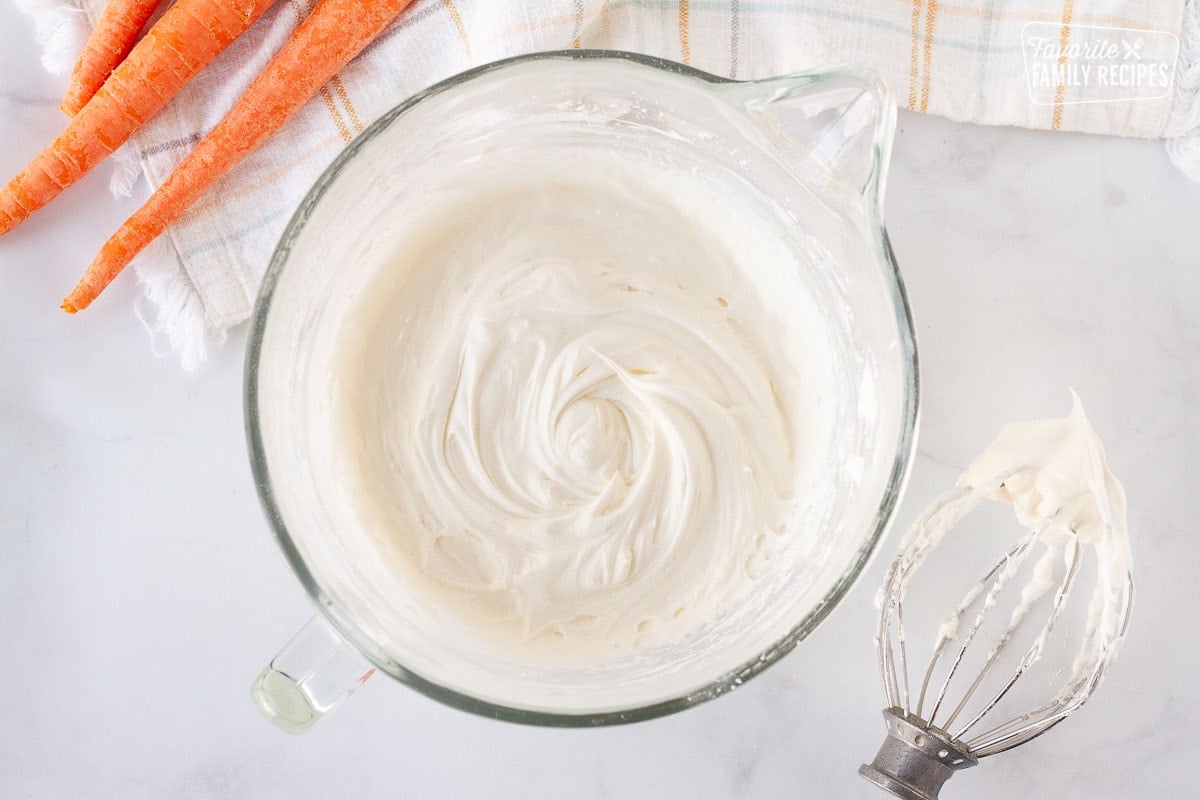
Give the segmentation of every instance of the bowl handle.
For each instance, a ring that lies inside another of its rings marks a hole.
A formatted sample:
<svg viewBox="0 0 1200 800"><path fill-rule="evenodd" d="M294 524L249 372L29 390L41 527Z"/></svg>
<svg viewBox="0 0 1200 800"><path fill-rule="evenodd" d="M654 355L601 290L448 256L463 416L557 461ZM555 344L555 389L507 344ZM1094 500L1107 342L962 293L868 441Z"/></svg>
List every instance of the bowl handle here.
<svg viewBox="0 0 1200 800"><path fill-rule="evenodd" d="M285 645L255 680L251 692L255 704L264 716L283 731L296 735L305 733L323 716L333 711L374 673L374 667L338 636L322 618L314 617Z"/></svg>

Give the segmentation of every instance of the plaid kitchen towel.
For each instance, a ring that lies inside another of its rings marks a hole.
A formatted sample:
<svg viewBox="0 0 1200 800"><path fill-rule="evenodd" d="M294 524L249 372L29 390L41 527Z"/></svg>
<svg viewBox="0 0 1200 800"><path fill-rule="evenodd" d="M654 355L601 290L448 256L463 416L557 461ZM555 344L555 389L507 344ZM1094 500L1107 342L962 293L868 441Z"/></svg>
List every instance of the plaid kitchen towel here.
<svg viewBox="0 0 1200 800"><path fill-rule="evenodd" d="M332 159L363 127L408 95L467 67L530 51L563 48L623 49L658 55L739 80L841 65L865 65L881 72L902 106L962 121L1167 139L1172 157L1197 180L1200 171L1200 0L827 0L417 0L384 35L322 90L275 138L239 166L134 263L149 304L148 323L190 367L203 361L209 348L250 314L262 273L282 229L310 185ZM128 192L140 171L157 186L205 131L211 128L314 4L314 0L280 0L247 33L135 136L122 152L113 191ZM50 70L66 73L105 0L15 0L34 16Z"/></svg>

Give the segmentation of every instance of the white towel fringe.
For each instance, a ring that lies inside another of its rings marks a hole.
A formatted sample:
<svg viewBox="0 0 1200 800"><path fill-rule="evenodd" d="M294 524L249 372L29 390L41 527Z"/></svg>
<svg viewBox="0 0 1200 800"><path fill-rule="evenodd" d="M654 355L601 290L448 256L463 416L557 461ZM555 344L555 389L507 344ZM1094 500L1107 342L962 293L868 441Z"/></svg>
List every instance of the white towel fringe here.
<svg viewBox="0 0 1200 800"><path fill-rule="evenodd" d="M135 145L129 142L114 152L111 157L114 163L109 187L112 194L117 197L131 197L133 189L142 173L141 161Z"/></svg>
<svg viewBox="0 0 1200 800"><path fill-rule="evenodd" d="M1164 133L1166 150L1174 164L1193 180L1200 181L1200 0L1188 0L1184 8L1183 21L1180 37L1180 51L1175 78L1175 94L1173 106Z"/></svg>
<svg viewBox="0 0 1200 800"><path fill-rule="evenodd" d="M68 0L13 0L17 9L31 17L34 22L36 39L43 49L42 63L49 72L56 75L67 73L73 66L85 43L91 28L85 12L80 6Z"/></svg>
<svg viewBox="0 0 1200 800"><path fill-rule="evenodd" d="M135 313L150 335L152 350L158 356L165 357L173 353L179 357L182 368L186 371L195 371L208 360L210 353L225 343L228 332L210 325L199 296L179 260L168 234L163 234L136 256L132 263L144 295L135 303Z"/></svg>

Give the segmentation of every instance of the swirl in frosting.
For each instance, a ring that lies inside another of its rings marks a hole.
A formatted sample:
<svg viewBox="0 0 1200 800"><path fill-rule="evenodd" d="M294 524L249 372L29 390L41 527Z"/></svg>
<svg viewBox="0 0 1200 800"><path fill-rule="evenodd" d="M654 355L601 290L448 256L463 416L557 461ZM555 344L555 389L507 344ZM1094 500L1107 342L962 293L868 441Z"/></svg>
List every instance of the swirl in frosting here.
<svg viewBox="0 0 1200 800"><path fill-rule="evenodd" d="M340 428L339 487L369 530L379 551L437 612L479 635L511 646L603 654L683 636L742 596L778 552L803 535L797 523L829 449L826 388L832 359L814 303L794 276L786 248L756 215L720 199L679 190L665 174L635 194L611 165L584 162L532 174L498 171L465 192L431 199L421 218L405 223L415 234L366 281L340 337L332 394Z"/></svg>

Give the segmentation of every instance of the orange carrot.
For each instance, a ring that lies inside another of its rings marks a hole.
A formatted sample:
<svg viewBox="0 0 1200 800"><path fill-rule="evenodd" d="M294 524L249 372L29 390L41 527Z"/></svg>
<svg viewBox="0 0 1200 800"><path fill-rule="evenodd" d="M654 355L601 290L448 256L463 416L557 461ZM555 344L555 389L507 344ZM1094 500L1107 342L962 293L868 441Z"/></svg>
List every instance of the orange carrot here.
<svg viewBox="0 0 1200 800"><path fill-rule="evenodd" d="M104 245L72 293L63 301L62 308L70 314L87 307L138 253L184 213L190 205L240 161L282 127L312 95L379 34L413 0L321 0L226 115L194 149L136 213Z"/></svg>
<svg viewBox="0 0 1200 800"><path fill-rule="evenodd" d="M69 85L61 109L72 117L87 103L114 70L132 50L142 29L158 6L160 0L108 0L99 19L74 67Z"/></svg>
<svg viewBox="0 0 1200 800"><path fill-rule="evenodd" d="M245 30L275 0L179 0L158 21L52 143L0 192L0 234L6 233L77 180L126 141L128 137Z"/></svg>

